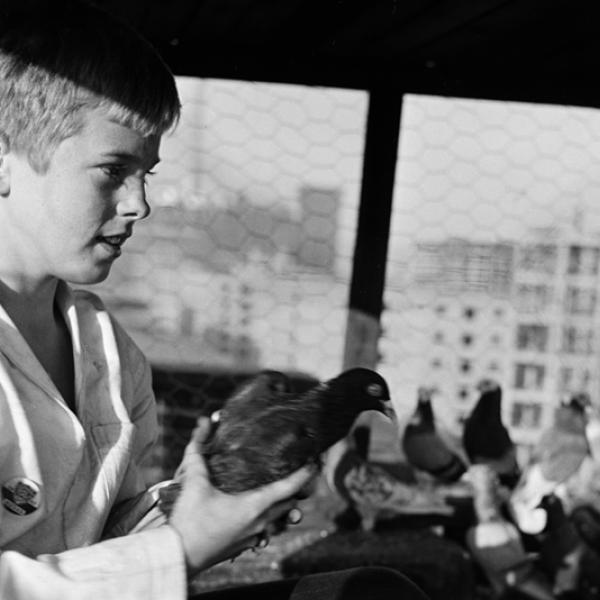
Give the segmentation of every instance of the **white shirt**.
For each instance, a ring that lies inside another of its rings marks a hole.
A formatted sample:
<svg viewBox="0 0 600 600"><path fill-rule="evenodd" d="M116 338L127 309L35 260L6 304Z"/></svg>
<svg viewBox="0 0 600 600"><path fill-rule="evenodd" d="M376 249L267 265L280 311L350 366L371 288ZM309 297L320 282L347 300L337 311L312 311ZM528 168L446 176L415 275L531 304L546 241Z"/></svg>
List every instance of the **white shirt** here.
<svg viewBox="0 0 600 600"><path fill-rule="evenodd" d="M186 598L186 584L183 552L178 534L168 526L125 536L152 501L141 475L140 464L154 442L157 426L150 367L139 349L108 313L98 298L89 292L72 291L64 284L59 285L57 300L71 334L74 355L76 415L69 408L6 312L0 307L0 600L105 598L159 600ZM111 518L106 532L109 514L113 506L121 507Z"/></svg>

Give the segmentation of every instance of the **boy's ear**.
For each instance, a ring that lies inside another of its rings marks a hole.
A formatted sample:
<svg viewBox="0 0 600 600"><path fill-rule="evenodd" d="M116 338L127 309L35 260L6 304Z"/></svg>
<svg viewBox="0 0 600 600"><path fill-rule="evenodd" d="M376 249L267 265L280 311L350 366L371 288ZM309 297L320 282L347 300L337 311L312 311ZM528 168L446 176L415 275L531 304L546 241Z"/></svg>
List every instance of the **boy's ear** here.
<svg viewBox="0 0 600 600"><path fill-rule="evenodd" d="M10 191L10 178L9 161L6 159L10 149L8 137L0 130L0 196L6 197Z"/></svg>

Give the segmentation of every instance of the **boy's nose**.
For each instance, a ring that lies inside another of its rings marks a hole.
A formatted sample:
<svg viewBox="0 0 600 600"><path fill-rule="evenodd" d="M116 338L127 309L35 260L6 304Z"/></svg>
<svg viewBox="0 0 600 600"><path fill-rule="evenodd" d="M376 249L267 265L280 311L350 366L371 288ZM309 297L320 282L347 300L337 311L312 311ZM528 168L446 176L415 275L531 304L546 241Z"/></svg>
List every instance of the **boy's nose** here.
<svg viewBox="0 0 600 600"><path fill-rule="evenodd" d="M143 185L135 189L124 189L117 205L117 213L121 216L129 218L131 220L140 220L145 218L150 214L151 210L146 198L146 193Z"/></svg>

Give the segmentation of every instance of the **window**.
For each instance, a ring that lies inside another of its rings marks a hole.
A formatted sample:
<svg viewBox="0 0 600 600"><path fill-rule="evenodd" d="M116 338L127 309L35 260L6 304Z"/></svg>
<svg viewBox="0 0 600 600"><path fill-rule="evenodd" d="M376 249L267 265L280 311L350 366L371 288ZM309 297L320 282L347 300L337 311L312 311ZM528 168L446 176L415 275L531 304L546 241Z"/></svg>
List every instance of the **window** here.
<svg viewBox="0 0 600 600"><path fill-rule="evenodd" d="M516 427L528 429L535 429L539 427L541 420L542 408L540 404L535 402L515 402L512 407L511 424Z"/></svg>
<svg viewBox="0 0 600 600"><path fill-rule="evenodd" d="M559 373L559 391L567 391L571 389L572 384L574 376L574 369L571 367L561 367Z"/></svg>
<svg viewBox="0 0 600 600"><path fill-rule="evenodd" d="M470 307L466 307L463 312L464 316L467 320L473 320L476 314L476 310L474 308Z"/></svg>
<svg viewBox="0 0 600 600"><path fill-rule="evenodd" d="M520 363L516 365L515 376L515 387L518 389L542 389L544 384L545 370L545 366L534 364L530 364Z"/></svg>
<svg viewBox="0 0 600 600"><path fill-rule="evenodd" d="M444 335L443 332L437 331L434 335L433 337L434 343L441 344L439 343L443 343L444 339Z"/></svg>
<svg viewBox="0 0 600 600"><path fill-rule="evenodd" d="M545 352L547 348L548 336L548 327L546 326L534 324L522 324L518 326L517 335L517 348L521 350L534 350L540 352Z"/></svg>
<svg viewBox="0 0 600 600"><path fill-rule="evenodd" d="M557 251L556 246L541 244L529 244L521 247L519 266L521 270L545 273L553 273L556 265Z"/></svg>
<svg viewBox="0 0 600 600"><path fill-rule="evenodd" d="M458 390L457 395L459 400L462 402L466 401L469 397L469 391L467 387L463 386L460 386Z"/></svg>
<svg viewBox="0 0 600 600"><path fill-rule="evenodd" d="M596 301L596 292L594 289L590 289L574 287L568 287L566 291L565 306L566 311L571 314L576 314L593 315L595 311Z"/></svg>
<svg viewBox="0 0 600 600"><path fill-rule="evenodd" d="M466 346L471 346L473 343L473 336L470 334L463 334L461 340L463 345Z"/></svg>
<svg viewBox="0 0 600 600"><path fill-rule="evenodd" d="M600 255L600 249L595 247L575 246L571 246L569 249L568 274L575 274L594 275L598 273L598 266Z"/></svg>
<svg viewBox="0 0 600 600"><path fill-rule="evenodd" d="M543 310L548 307L551 301L552 291L548 286L539 284L519 284L516 288L516 306L519 311L524 312L537 312Z"/></svg>
<svg viewBox="0 0 600 600"><path fill-rule="evenodd" d="M434 369L438 369L442 367L442 360L438 358L434 358L431 362L431 367Z"/></svg>
<svg viewBox="0 0 600 600"><path fill-rule="evenodd" d="M467 359L460 359L459 366L460 371L464 373L469 373L472 369L472 364L471 360Z"/></svg>
<svg viewBox="0 0 600 600"><path fill-rule="evenodd" d="M586 327L574 326L565 326L563 330L562 350L567 353L574 354L582 354L587 355L592 354L594 342L594 331Z"/></svg>

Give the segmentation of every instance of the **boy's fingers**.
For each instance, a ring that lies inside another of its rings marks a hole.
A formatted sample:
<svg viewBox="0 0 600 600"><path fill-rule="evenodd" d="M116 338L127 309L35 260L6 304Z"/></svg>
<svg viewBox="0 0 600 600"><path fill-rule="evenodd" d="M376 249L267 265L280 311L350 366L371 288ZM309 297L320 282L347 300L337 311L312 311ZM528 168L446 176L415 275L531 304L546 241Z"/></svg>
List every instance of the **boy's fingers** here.
<svg viewBox="0 0 600 600"><path fill-rule="evenodd" d="M262 487L256 490L256 494L263 500L266 505L270 505L291 498L316 475L318 471L315 465L308 465L299 469L287 477Z"/></svg>
<svg viewBox="0 0 600 600"><path fill-rule="evenodd" d="M205 417L201 417L197 420L197 424L192 433L189 442L185 448L183 458L179 467L177 470L176 477L184 475L186 470L193 466L200 469L204 472L206 472L205 464L202 456L200 450L203 443L209 434L211 425L209 419Z"/></svg>

